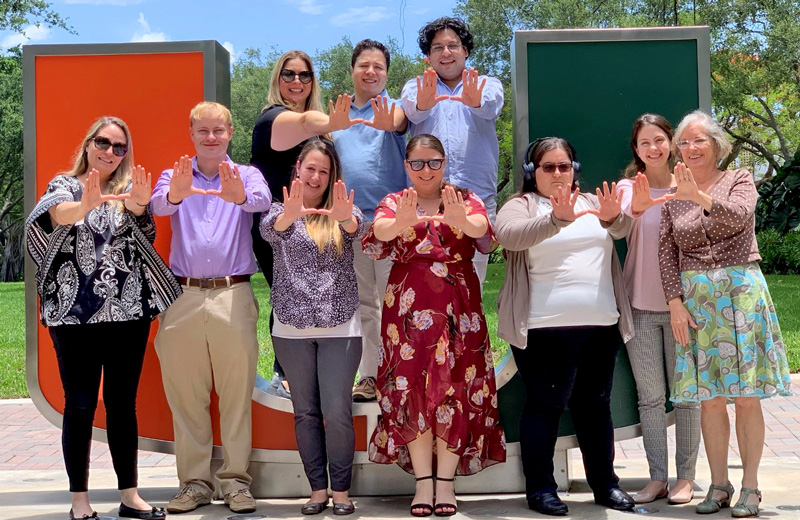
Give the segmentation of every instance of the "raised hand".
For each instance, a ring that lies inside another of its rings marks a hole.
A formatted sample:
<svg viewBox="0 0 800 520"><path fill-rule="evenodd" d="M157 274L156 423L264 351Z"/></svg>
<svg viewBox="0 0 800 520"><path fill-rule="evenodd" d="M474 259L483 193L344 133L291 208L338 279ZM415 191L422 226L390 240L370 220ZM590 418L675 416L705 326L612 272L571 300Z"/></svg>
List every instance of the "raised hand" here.
<svg viewBox="0 0 800 520"><path fill-rule="evenodd" d="M196 194L207 195L207 191L193 186L193 174L192 161L191 157L184 155L178 161L174 163L173 174L170 180L170 185L168 195L168 201L173 204L178 204L184 199Z"/></svg>
<svg viewBox="0 0 800 520"><path fill-rule="evenodd" d="M349 94L344 94L337 97L336 103L329 101L329 131L332 132L349 128L355 124L364 123L364 118L350 119L350 112L351 98Z"/></svg>
<svg viewBox="0 0 800 520"><path fill-rule="evenodd" d="M675 198L675 194L667 194L661 197L655 198L651 198L649 183L647 176L638 171L634 179L632 199L631 200L631 211L636 214L641 214L651 207L665 202L668 200Z"/></svg>
<svg viewBox="0 0 800 520"><path fill-rule="evenodd" d="M582 216L592 213L596 215L600 212L595 209L589 209L575 212L575 206L580 192L579 188L575 188L574 192L570 193L569 189L562 189L562 187L558 187L555 196L551 195L550 199L553 209L553 215L559 220L571 222Z"/></svg>
<svg viewBox="0 0 800 520"><path fill-rule="evenodd" d="M132 175L132 186L130 192L130 200L142 207L148 205L151 199L152 189L151 174L145 171L144 167L139 165L134 168Z"/></svg>
<svg viewBox="0 0 800 520"><path fill-rule="evenodd" d="M333 206L329 209L322 208L313 210L308 210L316 213L326 215L340 222L349 222L352 215L353 209L354 191L350 189L349 198L345 184L341 179L333 185Z"/></svg>
<svg viewBox="0 0 800 520"><path fill-rule="evenodd" d="M131 193L115 194L103 194L100 185L100 174L96 169L92 169L85 180L82 194L80 204L81 209L84 214L100 206L103 202L117 200L123 200L131 197Z"/></svg>
<svg viewBox="0 0 800 520"><path fill-rule="evenodd" d="M396 208L395 221L404 229L408 227L412 227L420 222L434 221L441 220L441 216L420 216L417 212L417 191L413 188L406 188L403 192L396 200Z"/></svg>
<svg viewBox="0 0 800 520"><path fill-rule="evenodd" d="M294 179L291 184L290 191L283 187L284 203L284 210L283 217L291 222L309 214L313 214L319 212L314 208L306 208L303 203L303 183L298 179Z"/></svg>
<svg viewBox="0 0 800 520"><path fill-rule="evenodd" d="M440 101L451 98L447 95L437 95L437 87L438 75L433 69L429 68L424 71L422 76L416 77L417 89L417 109L423 111L429 110Z"/></svg>
<svg viewBox="0 0 800 520"><path fill-rule="evenodd" d="M603 183L603 192L597 187L596 192L600 206L599 210L596 214L601 221L609 223L613 223L620 214L621 210L621 206L622 192L617 190L616 182L612 182L610 190L608 184L605 180Z"/></svg>
<svg viewBox="0 0 800 520"><path fill-rule="evenodd" d="M674 169L674 173L677 183L677 191L673 197L679 200L683 200L696 201L699 194L699 190L691 171L682 162L678 162Z"/></svg>
<svg viewBox="0 0 800 520"><path fill-rule="evenodd" d="M467 216L466 206L462 194L458 192L451 186L446 186L442 191L442 199L444 207L444 211L442 221L447 224L455 228L463 230L467 222Z"/></svg>
<svg viewBox="0 0 800 520"><path fill-rule="evenodd" d="M374 116L372 121L366 120L362 121L364 125L380 130L387 131L394 131L395 127L394 118L395 102L392 102L390 108L388 98L382 97L377 97L370 100L372 107Z"/></svg>
<svg viewBox="0 0 800 520"><path fill-rule="evenodd" d="M450 100L462 102L464 105L475 108L480 107L482 103L482 93L487 80L485 77L479 86L479 73L473 68L462 70L462 91L460 96L450 96Z"/></svg>
<svg viewBox="0 0 800 520"><path fill-rule="evenodd" d="M207 190L205 194L218 196L225 201L237 204L243 204L247 199L244 184L238 169L238 166L234 165L233 170L227 161L220 162L219 172L221 183L221 189L217 190Z"/></svg>

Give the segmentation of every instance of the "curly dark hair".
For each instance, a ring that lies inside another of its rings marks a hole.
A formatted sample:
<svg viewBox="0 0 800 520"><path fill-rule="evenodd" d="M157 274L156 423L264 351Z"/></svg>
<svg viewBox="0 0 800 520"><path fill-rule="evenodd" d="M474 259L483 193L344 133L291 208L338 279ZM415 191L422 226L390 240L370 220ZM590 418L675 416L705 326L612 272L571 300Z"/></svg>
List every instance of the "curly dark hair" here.
<svg viewBox="0 0 800 520"><path fill-rule="evenodd" d="M351 68L354 67L357 60L361 53L367 50L377 50L383 53L385 59L387 72L390 66L390 54L387 48L381 43L377 41L369 39L364 39L356 44L353 51L351 61Z"/></svg>
<svg viewBox="0 0 800 520"><path fill-rule="evenodd" d="M421 50L425 56L429 56L432 42L437 32L447 29L454 31L470 54L474 45L473 36L467 24L461 19L450 17L441 17L425 25L419 32L418 43Z"/></svg>

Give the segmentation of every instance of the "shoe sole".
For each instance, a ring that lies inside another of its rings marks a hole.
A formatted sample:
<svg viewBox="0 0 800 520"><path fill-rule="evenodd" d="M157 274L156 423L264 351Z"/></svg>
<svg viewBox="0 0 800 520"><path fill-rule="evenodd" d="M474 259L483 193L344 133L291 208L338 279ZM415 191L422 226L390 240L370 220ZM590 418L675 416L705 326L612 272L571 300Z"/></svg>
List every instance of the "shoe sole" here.
<svg viewBox="0 0 800 520"><path fill-rule="evenodd" d="M373 401L377 400L375 395L371 396L372 397L366 395L360 394L353 394L353 401L358 402L366 402Z"/></svg>
<svg viewBox="0 0 800 520"><path fill-rule="evenodd" d="M173 514L179 514L193 511L199 508L210 504L212 502L208 501L210 502L198 503L194 508L188 509L184 509L170 508L169 505L166 509L167 512Z"/></svg>

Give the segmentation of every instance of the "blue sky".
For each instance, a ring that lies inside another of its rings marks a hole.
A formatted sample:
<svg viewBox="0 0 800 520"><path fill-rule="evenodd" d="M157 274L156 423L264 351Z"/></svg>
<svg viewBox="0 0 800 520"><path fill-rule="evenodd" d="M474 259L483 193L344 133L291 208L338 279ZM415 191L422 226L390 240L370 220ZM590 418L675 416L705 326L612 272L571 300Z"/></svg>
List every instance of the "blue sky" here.
<svg viewBox="0 0 800 520"><path fill-rule="evenodd" d="M0 31L0 46L3 50L18 43L99 43L149 41L217 40L232 52L234 59L249 47L282 51L297 48L312 53L329 48L347 35L354 43L364 38L383 40L393 36L407 53L417 53L416 37L418 29L428 21L452 13L456 0L252 0L50 0L54 10L66 17L78 33L74 36L62 30L30 26L23 35Z"/></svg>

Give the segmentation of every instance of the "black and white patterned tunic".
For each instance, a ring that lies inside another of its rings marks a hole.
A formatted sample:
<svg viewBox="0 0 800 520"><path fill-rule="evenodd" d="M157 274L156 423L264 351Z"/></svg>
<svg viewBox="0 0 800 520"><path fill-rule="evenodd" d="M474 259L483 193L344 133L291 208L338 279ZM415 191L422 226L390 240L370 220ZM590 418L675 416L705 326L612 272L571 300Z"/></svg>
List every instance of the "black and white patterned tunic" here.
<svg viewBox="0 0 800 520"><path fill-rule="evenodd" d="M81 184L75 177L57 176L48 184L48 188L26 221L26 243L28 251L37 267L36 282L40 300L41 322L47 326L153 319L176 299L182 290L171 272L152 246L156 234L155 223L148 207L143 215L138 217L112 203L107 202L87 213L84 220L73 225L53 226L48 209L63 202L80 201L83 189Z"/></svg>
<svg viewBox="0 0 800 520"><path fill-rule="evenodd" d="M353 263L353 241L362 235L365 227L362 212L354 205L352 214L359 224L355 234L349 234L340 226L343 238L343 250L341 255L337 254L336 248L332 245L320 253L316 244L307 233L305 226L305 218L296 219L287 230L278 233L274 228L275 221L284 211L282 203L274 202L268 212L262 215L260 226L261 236L272 245L274 251L273 284L271 294L271 304L279 322L299 329L335 327L351 319L359 306L357 283Z"/></svg>

